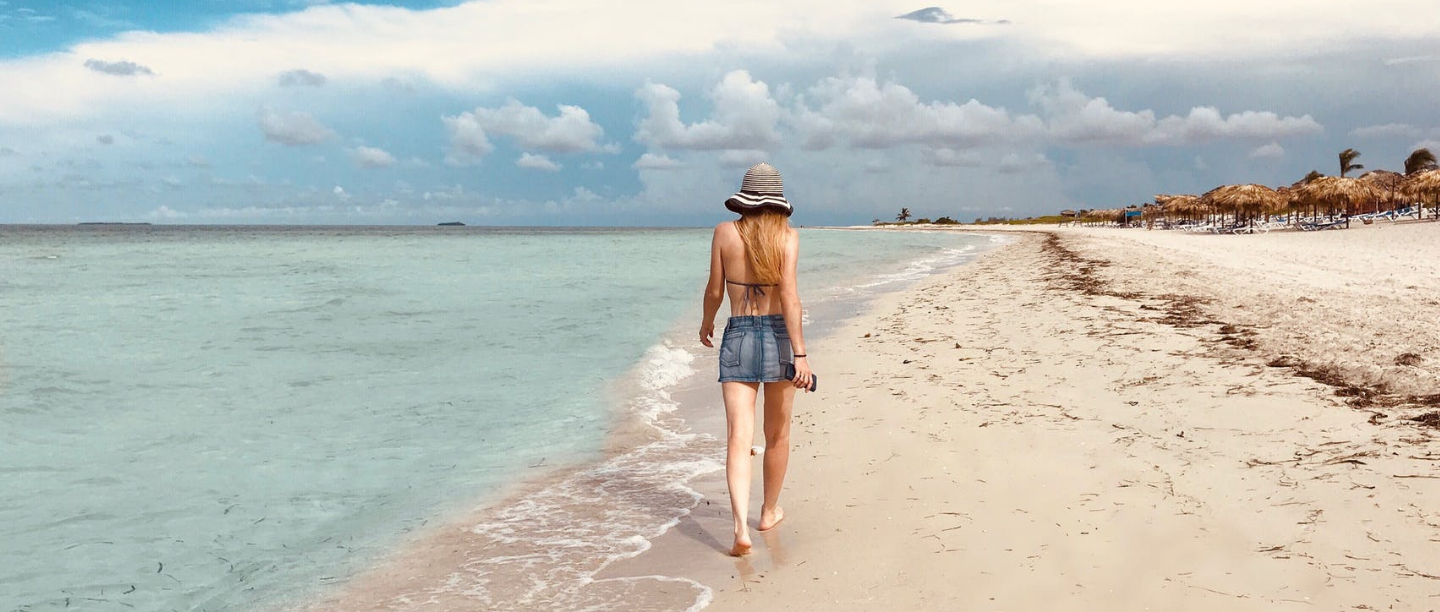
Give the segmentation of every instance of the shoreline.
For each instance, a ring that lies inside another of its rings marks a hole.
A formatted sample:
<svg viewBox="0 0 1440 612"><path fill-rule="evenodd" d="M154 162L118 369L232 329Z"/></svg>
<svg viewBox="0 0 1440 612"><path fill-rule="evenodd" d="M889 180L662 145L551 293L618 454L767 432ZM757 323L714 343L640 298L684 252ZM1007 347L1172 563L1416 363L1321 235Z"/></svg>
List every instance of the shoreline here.
<svg viewBox="0 0 1440 612"><path fill-rule="evenodd" d="M710 588L691 579L663 574L610 576L603 570L646 552L651 542L673 528L700 500L692 482L722 469L723 438L718 442L706 433L699 433L692 420L703 420L703 408L692 400L701 389L713 392L709 367L694 367L706 357L693 354L701 345L689 339L691 316L682 316L624 375L604 388L613 408L612 425L600 455L588 461L553 467L479 500L471 509L434 519L431 524L343 581L308 593L279 607L286 611L381 610L448 605L564 609L624 596L634 604L630 609L701 609L710 601ZM969 246L954 252L896 264L907 268L882 278L858 277L849 280L865 283L833 287L818 306L840 317L846 306L868 303L913 284L915 275L932 274L973 259ZM594 549L584 568L553 567L542 560L555 555L554 546ZM611 519L629 515L636 520L619 528L594 516L549 516L550 512L600 513ZM603 555L581 531L611 545ZM574 495L572 502L590 498L591 503L553 503L556 495ZM678 507L678 517L649 514ZM826 335L826 326L808 328L818 338ZM553 589L555 580L572 582L568 588ZM598 534L589 528L604 524L610 533ZM624 507L595 510L608 503ZM536 521L547 523L532 533ZM837 290L851 286L849 295ZM818 311L807 307L807 317Z"/></svg>
<svg viewBox="0 0 1440 612"><path fill-rule="evenodd" d="M1433 404L1388 401L1354 378L1307 377L1304 364L1365 362L1366 343L1328 341L1329 334L1382 332L1391 306L1440 316L1440 304L1422 301L1436 279L1425 272L1425 250L1379 294L1353 304L1376 284L1331 278L1349 262L1337 254L1313 273L1310 249L1336 249L1329 241L1434 240L1425 227L1379 229L1390 234L1337 233L1316 244L1311 235L1201 238L1085 229L1018 232L1020 242L878 300L817 348L831 383L812 400L797 406L784 528L757 538L755 554L735 561L716 548L730 535L723 479L699 481L707 498L687 523L656 540L654 550L613 568L616 574L681 568L681 575L716 586L712 610L767 608L809 610L893 608L1027 610L1065 601L1067 609L1273 610L1293 607L1425 609L1440 574L1433 552L1440 539L1440 492L1427 480L1440 478L1436 424L1409 420L1435 414ZM1317 324L1278 316L1314 283L1330 288L1299 304L1336 313ZM1405 330L1416 347L1421 376L1440 359L1428 333ZM1293 260L1247 260L1247 249L1300 250ZM1392 373L1380 380L1398 390L1406 379ZM1375 322L1349 317L1348 312L1376 312ZM1426 387L1414 387L1405 397L1425 400ZM1307 355L1311 357L1278 363L1275 354Z"/></svg>

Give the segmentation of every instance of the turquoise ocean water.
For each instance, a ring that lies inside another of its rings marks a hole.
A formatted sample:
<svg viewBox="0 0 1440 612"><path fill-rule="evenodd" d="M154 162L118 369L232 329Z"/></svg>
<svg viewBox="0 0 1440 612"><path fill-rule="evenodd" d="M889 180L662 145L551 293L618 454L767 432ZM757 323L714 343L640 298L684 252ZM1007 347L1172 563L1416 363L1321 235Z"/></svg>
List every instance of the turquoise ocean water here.
<svg viewBox="0 0 1440 612"><path fill-rule="evenodd" d="M605 475L622 468L674 481L716 467L714 461L678 452L693 439L673 431L635 453L613 448L616 418L654 419L671 411L664 389L689 376L711 376L711 359L692 339L708 260L709 231L574 229L149 227L0 227L0 610L266 610L352 576L430 521L484 502L513 504L474 530L514 550L530 538L548 560L476 564L478 606L573 609L579 600L565 581L585 582L595 563L570 564L533 588L507 591L507 570L543 574L568 530L615 534L613 548L595 547L596 536L571 552L605 559L628 553L672 518L664 508L607 528L615 517L567 514L559 501L496 498L518 483L564 465L600 488L614 488ZM808 303L842 302L892 287L972 257L990 239L956 234L803 230L802 293ZM541 507L556 522L544 543L504 522L537 515Z"/></svg>

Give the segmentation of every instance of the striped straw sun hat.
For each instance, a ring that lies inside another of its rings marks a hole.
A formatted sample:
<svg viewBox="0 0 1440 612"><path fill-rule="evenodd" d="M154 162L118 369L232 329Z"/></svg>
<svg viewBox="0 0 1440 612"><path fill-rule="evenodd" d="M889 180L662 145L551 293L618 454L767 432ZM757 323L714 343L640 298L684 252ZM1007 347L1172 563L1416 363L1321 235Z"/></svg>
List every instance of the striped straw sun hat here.
<svg viewBox="0 0 1440 612"><path fill-rule="evenodd" d="M769 208L790 216L793 212L793 208L783 195L783 185L781 175L773 166L762 162L749 168L744 176L740 191L725 201L726 207L732 211L739 213Z"/></svg>

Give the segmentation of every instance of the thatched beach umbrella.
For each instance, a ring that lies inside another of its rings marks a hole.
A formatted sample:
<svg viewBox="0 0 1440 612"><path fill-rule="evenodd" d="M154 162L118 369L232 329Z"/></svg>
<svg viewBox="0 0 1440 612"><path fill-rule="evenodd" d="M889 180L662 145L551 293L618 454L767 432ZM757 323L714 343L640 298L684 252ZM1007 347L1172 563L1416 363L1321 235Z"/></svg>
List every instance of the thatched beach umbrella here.
<svg viewBox="0 0 1440 612"><path fill-rule="evenodd" d="M1407 195L1424 203L1428 203L1437 206L1437 214L1440 214L1440 170L1430 170L1410 175L1405 181L1404 190Z"/></svg>
<svg viewBox="0 0 1440 612"><path fill-rule="evenodd" d="M1198 219L1203 215L1204 211L1197 196L1186 194L1166 195L1164 203L1164 212L1167 219L1181 218L1186 219Z"/></svg>
<svg viewBox="0 0 1440 612"><path fill-rule="evenodd" d="M1193 214L1197 213L1201 210L1198 196L1186 194L1172 196L1167 205L1175 208L1176 212L1183 214Z"/></svg>
<svg viewBox="0 0 1440 612"><path fill-rule="evenodd" d="M1381 202L1393 206L1403 199L1405 192L1405 176L1398 173L1384 170L1375 170L1359 176L1359 180L1369 183L1376 189L1378 196L1375 202L1374 212L1378 212Z"/></svg>
<svg viewBox="0 0 1440 612"><path fill-rule="evenodd" d="M1314 204L1327 206L1332 213L1337 210L1350 211L1375 201L1379 198L1379 192L1371 183L1357 179L1326 176L1315 179L1298 188L1299 195L1302 200Z"/></svg>
<svg viewBox="0 0 1440 612"><path fill-rule="evenodd" d="M1234 214L1238 220L1242 213L1250 218L1264 214L1271 214L1282 211L1288 203L1276 191L1262 185L1254 184L1243 184L1241 185L1225 185L1212 190L1201 197L1202 203L1213 207L1223 215L1228 212Z"/></svg>

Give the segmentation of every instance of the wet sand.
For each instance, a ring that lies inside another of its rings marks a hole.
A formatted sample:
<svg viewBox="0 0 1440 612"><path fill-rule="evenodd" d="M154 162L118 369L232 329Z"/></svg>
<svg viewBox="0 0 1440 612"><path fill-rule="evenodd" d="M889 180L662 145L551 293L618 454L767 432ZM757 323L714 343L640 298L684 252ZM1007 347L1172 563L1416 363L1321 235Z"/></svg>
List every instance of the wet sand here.
<svg viewBox="0 0 1440 612"><path fill-rule="evenodd" d="M1440 467L1434 404L1440 392L1440 276L1440 225L1414 225L1311 234L1212 237L1137 230L1066 230L1019 234L1017 243L879 301L810 349L825 386L798 402L784 526L756 539L756 553L736 561L721 554L731 543L723 476L711 474L692 483L706 499L646 553L608 568L601 576L662 575L689 577L714 589L710 610L789 609L1143 610L1428 609L1440 606Z"/></svg>

